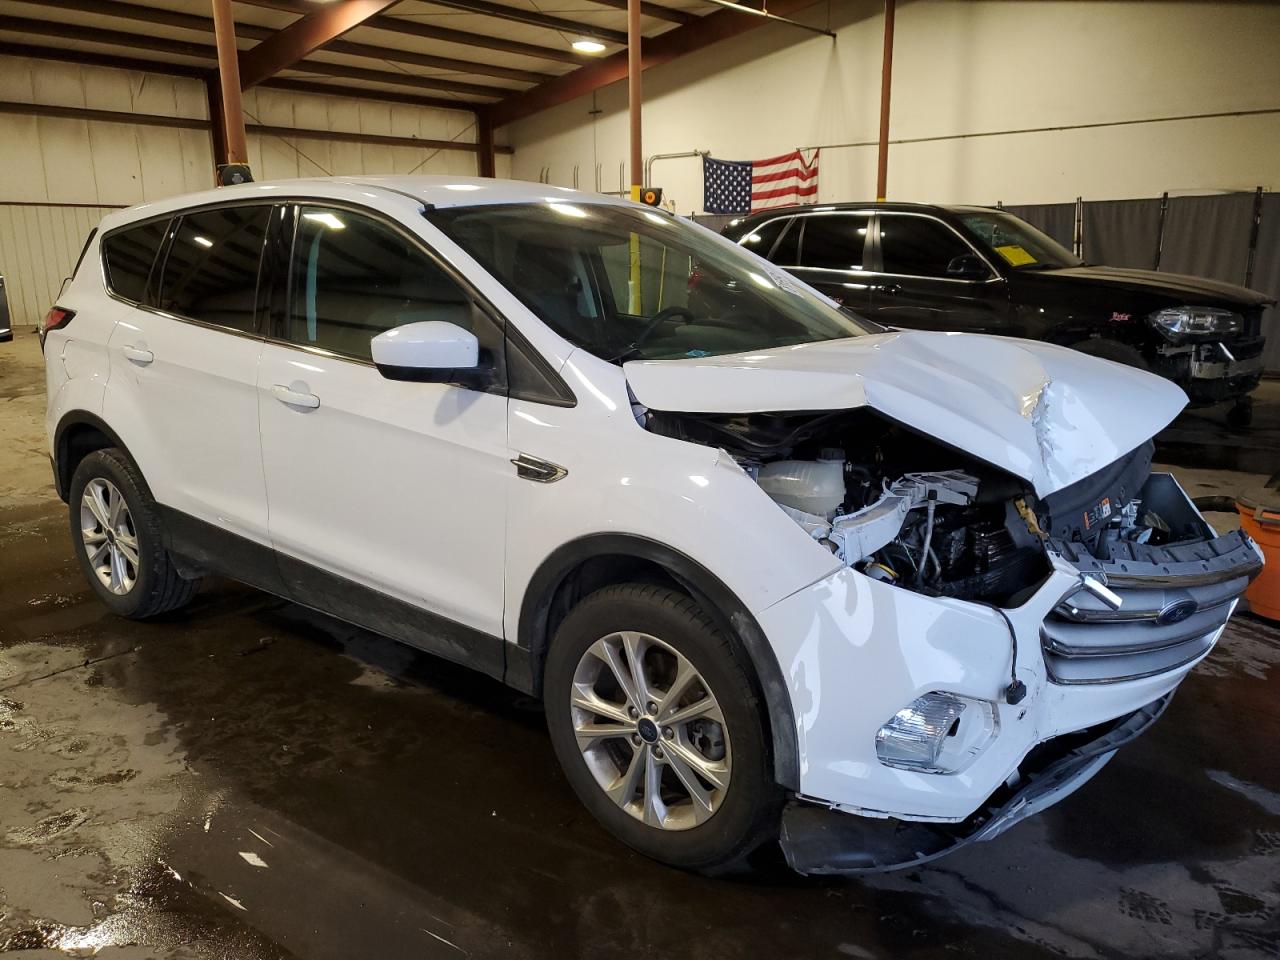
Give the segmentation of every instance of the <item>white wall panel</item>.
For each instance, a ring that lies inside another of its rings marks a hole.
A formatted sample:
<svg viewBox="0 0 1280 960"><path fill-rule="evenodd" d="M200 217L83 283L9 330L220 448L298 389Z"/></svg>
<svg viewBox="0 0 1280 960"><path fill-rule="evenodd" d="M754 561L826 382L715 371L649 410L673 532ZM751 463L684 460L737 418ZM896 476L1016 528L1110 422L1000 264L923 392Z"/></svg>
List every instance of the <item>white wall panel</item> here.
<svg viewBox="0 0 1280 960"><path fill-rule="evenodd" d="M0 205L0 272L4 273L12 321L17 325L34 325L55 301L63 280L69 274L89 232L111 208L27 206Z"/></svg>
<svg viewBox="0 0 1280 960"><path fill-rule="evenodd" d="M4 275L14 323L33 325L52 303L88 232L111 209L211 187L213 159L208 131L77 119L0 114L0 274ZM204 84L190 79L0 56L0 100L202 119L208 114ZM475 141L474 118L466 112L254 88L245 94L246 119L267 125L441 140ZM251 165L258 180L347 174L434 173L475 174L477 161L473 153L249 133L247 146Z"/></svg>
<svg viewBox="0 0 1280 960"><path fill-rule="evenodd" d="M970 137L961 135L1280 108L1280 59L1274 52L1280 32L1280 4L1071 0L1064 2L917 0L898 4L890 138L942 138L932 142L890 146L889 197L916 200L1028 203L1159 195L1169 191L1280 187L1280 114ZM645 73L644 154L707 149L721 159L754 160L810 145L876 141L878 132L883 0L828 0L797 15L836 29L836 41L774 23ZM594 163L601 163L604 190L617 190L618 166L628 152L625 82L597 91L594 102L589 96L530 117L508 127L516 177L533 180L549 165L553 183L570 186L575 163L581 187L592 188ZM824 150L821 162L820 200L871 199L875 188L875 147ZM701 164L694 159L659 162L653 178L682 213L702 209Z"/></svg>

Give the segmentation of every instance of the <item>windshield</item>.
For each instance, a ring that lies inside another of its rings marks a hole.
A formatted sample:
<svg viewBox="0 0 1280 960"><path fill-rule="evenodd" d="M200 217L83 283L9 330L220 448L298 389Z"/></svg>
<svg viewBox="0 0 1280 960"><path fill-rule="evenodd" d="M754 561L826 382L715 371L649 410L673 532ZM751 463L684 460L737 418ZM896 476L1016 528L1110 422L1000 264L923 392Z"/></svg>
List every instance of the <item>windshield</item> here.
<svg viewBox="0 0 1280 960"><path fill-rule="evenodd" d="M700 227L659 212L615 205L559 202L452 208L428 212L432 221L562 337L608 361L704 357L859 336L875 331L874 326L833 307L778 269L760 261Z"/></svg>
<svg viewBox="0 0 1280 960"><path fill-rule="evenodd" d="M1081 266L1082 261L1054 240L1026 222L1008 213L990 211L986 212L961 214L960 218L966 227L975 234L1013 269L1040 269Z"/></svg>

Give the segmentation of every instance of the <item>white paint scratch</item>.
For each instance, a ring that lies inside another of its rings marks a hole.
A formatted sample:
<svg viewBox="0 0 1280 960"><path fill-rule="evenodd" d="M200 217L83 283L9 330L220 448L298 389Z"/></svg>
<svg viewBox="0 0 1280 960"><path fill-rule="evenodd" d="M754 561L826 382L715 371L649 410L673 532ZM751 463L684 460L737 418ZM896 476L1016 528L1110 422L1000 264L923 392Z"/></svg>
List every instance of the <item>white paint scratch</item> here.
<svg viewBox="0 0 1280 960"><path fill-rule="evenodd" d="M224 893L219 894L232 905L241 910L247 912L247 908L240 902L236 899Z"/></svg>
<svg viewBox="0 0 1280 960"><path fill-rule="evenodd" d="M268 868L268 864L264 861L255 853L248 851L240 851L239 854L241 858L254 867L263 868Z"/></svg>
<svg viewBox="0 0 1280 960"><path fill-rule="evenodd" d="M250 833L256 838L269 847L275 847L272 843L251 828L247 828L249 833Z"/></svg>

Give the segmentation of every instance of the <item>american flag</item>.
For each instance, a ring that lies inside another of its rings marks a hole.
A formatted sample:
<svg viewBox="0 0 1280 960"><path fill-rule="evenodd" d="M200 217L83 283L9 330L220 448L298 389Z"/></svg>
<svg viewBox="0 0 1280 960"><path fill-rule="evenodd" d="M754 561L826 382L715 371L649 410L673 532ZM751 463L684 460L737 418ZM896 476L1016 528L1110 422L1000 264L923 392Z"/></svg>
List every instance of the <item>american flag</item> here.
<svg viewBox="0 0 1280 960"><path fill-rule="evenodd" d="M755 161L725 161L704 157L704 209L707 213L726 214L742 214L791 204L816 202L818 185L818 151L814 152L812 160L806 161L800 150L788 154Z"/></svg>

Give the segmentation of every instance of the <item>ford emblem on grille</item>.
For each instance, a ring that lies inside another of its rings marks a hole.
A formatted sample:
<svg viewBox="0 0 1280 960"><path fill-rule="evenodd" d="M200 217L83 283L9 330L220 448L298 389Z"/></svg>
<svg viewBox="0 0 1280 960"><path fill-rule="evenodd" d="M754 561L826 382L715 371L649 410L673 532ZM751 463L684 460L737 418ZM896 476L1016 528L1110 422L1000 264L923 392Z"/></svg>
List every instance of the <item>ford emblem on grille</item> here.
<svg viewBox="0 0 1280 960"><path fill-rule="evenodd" d="M1179 623L1186 620L1197 612L1199 606L1194 599L1184 598L1169 603L1161 609L1156 618L1156 622L1161 625L1170 625Z"/></svg>

